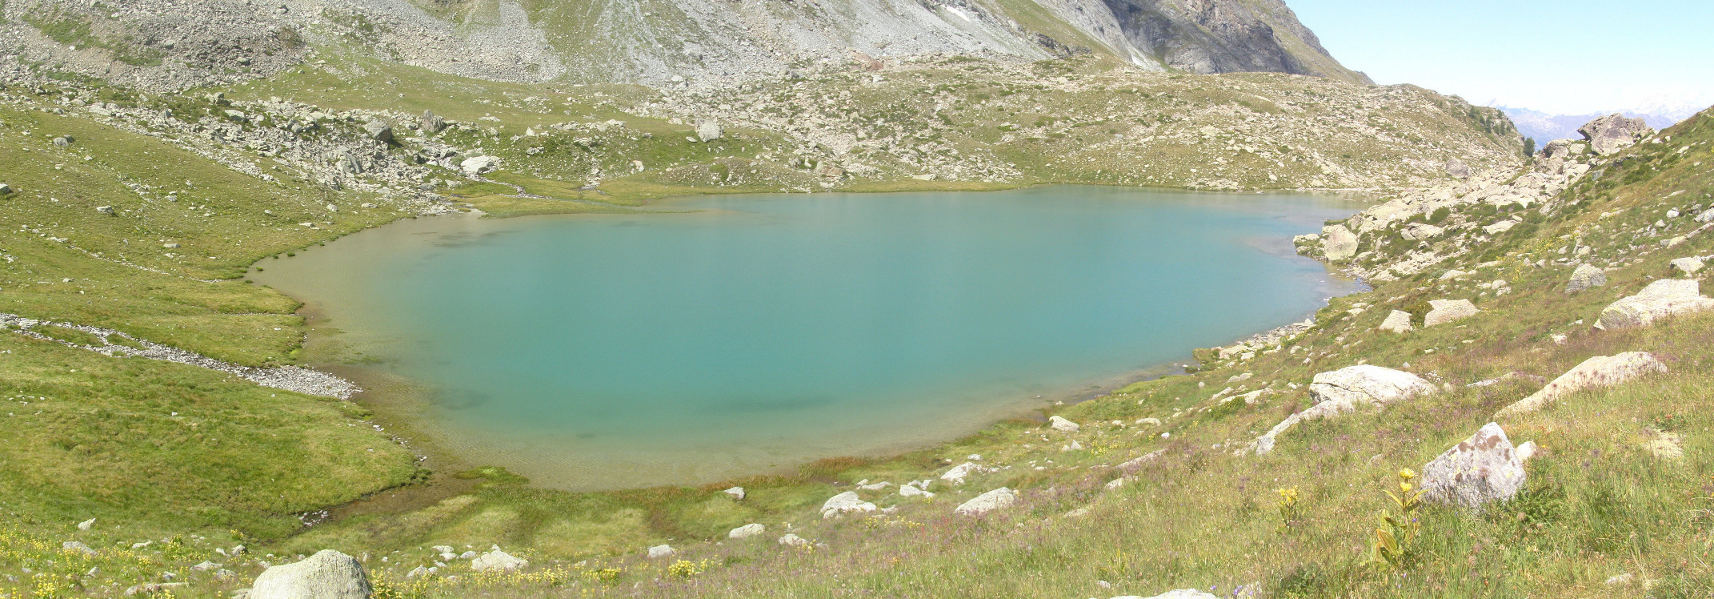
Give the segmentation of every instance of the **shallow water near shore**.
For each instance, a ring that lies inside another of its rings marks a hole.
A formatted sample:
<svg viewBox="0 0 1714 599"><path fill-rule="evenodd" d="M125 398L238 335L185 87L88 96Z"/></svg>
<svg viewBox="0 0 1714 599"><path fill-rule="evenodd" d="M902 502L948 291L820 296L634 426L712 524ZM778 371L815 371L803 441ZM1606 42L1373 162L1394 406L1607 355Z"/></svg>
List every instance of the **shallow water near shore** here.
<svg viewBox="0 0 1714 599"><path fill-rule="evenodd" d="M1221 344L1302 318L1356 285L1291 252L1291 238L1356 210L1351 202L1296 194L1217 194L1111 188L1055 187L999 192L718 196L661 202L664 213L496 219L453 217L412 220L360 233L288 259L263 261L253 278L305 300L364 367L407 379L425 390L416 428L467 462L502 465L545 486L580 490L707 482L769 472L826 457L885 454L954 438L996 421L1188 358L1191 349Z"/></svg>

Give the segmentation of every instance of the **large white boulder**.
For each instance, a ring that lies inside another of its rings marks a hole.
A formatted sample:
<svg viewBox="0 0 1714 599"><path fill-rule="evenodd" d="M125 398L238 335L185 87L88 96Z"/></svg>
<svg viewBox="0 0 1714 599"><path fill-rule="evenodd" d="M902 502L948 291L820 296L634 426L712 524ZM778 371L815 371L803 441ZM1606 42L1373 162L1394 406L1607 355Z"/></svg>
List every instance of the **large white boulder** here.
<svg viewBox="0 0 1714 599"><path fill-rule="evenodd" d="M1457 321L1476 315L1478 310L1473 303L1466 299L1457 300L1433 300L1429 302L1431 309L1426 315L1424 321L1424 328Z"/></svg>
<svg viewBox="0 0 1714 599"><path fill-rule="evenodd" d="M1641 138L1653 132L1642 118L1627 118L1617 113L1598 118L1582 126L1578 130L1590 144L1593 150L1599 155L1605 156L1613 154L1633 145Z"/></svg>
<svg viewBox="0 0 1714 599"><path fill-rule="evenodd" d="M1603 309L1595 328L1602 330L1613 330L1648 326L1658 319L1670 316L1714 309L1714 300L1700 295L1699 282L1693 279L1664 279L1650 284L1637 294L1619 300Z"/></svg>
<svg viewBox="0 0 1714 599"><path fill-rule="evenodd" d="M499 159L491 156L477 156L463 160L460 164L460 168L467 176L478 176L490 172L497 166Z"/></svg>
<svg viewBox="0 0 1714 599"><path fill-rule="evenodd" d="M1591 288L1600 287L1607 284L1607 278L1603 270L1588 264L1580 264L1574 271L1565 289L1566 294L1573 294Z"/></svg>
<svg viewBox="0 0 1714 599"><path fill-rule="evenodd" d="M372 593L372 588L361 565L351 556L332 550L323 550L302 561L270 567L257 577L248 595L249 599L368 599Z"/></svg>
<svg viewBox="0 0 1714 599"><path fill-rule="evenodd" d="M1080 425L1076 423L1057 415L1053 415L1049 420L1051 428L1058 431L1068 433L1075 433L1080 429Z"/></svg>
<svg viewBox="0 0 1714 599"><path fill-rule="evenodd" d="M1511 500L1522 489L1526 476L1522 460L1518 457L1512 444L1498 424L1489 423L1468 439L1451 448L1423 467L1420 480L1423 501L1469 508L1480 508L1492 502Z"/></svg>
<svg viewBox="0 0 1714 599"><path fill-rule="evenodd" d="M525 559L513 556L503 551L499 547L495 546L488 552L474 558L471 563L471 569L478 572L489 571L508 571L521 569L528 566L529 562Z"/></svg>
<svg viewBox="0 0 1714 599"><path fill-rule="evenodd" d="M669 558L678 554L676 549L667 544L653 546L648 548L646 553L647 559L658 559Z"/></svg>
<svg viewBox="0 0 1714 599"><path fill-rule="evenodd" d="M821 509L821 514L824 519L836 517L844 514L853 512L862 513L873 512L877 509L875 504L861 500L857 493L848 491L834 496L825 502Z"/></svg>
<svg viewBox="0 0 1714 599"><path fill-rule="evenodd" d="M758 523L751 523L732 529L728 534L729 539L741 539L748 538L760 535L765 532L765 525Z"/></svg>
<svg viewBox="0 0 1714 599"><path fill-rule="evenodd" d="M1511 416L1536 411L1567 395L1588 389L1614 386L1648 374L1667 372L1667 367L1652 355L1644 352L1628 352L1610 356L1596 356L1586 360L1554 380L1537 392L1500 410L1495 417Z"/></svg>
<svg viewBox="0 0 1714 599"><path fill-rule="evenodd" d="M1406 333L1413 330L1411 313L1397 310L1392 310L1388 316L1379 327L1379 330L1396 333Z"/></svg>
<svg viewBox="0 0 1714 599"><path fill-rule="evenodd" d="M956 514L968 516L980 516L993 511L1011 507L1018 501L1018 494L1005 486L982 494L962 504L955 509Z"/></svg>
<svg viewBox="0 0 1714 599"><path fill-rule="evenodd" d="M1348 260L1356 255L1358 248L1358 237L1343 225L1331 225L1324 228L1322 235L1322 247L1324 256L1328 261L1333 262Z"/></svg>
<svg viewBox="0 0 1714 599"><path fill-rule="evenodd" d="M1289 416L1256 440L1250 448L1258 454L1268 454L1273 450L1277 437L1298 423L1328 418L1366 406L1377 406L1436 392L1439 388L1412 373L1371 365L1359 365L1315 375L1309 388L1311 398L1317 403L1307 409Z"/></svg>
<svg viewBox="0 0 1714 599"><path fill-rule="evenodd" d="M965 462L954 467L940 476L941 480L949 482L956 485L964 483L966 478L973 474L978 473L982 471L982 467L972 462Z"/></svg>
<svg viewBox="0 0 1714 599"><path fill-rule="evenodd" d="M702 121L697 128L697 135L699 140L703 142L709 142L718 140L723 137L723 127L716 121L711 119Z"/></svg>

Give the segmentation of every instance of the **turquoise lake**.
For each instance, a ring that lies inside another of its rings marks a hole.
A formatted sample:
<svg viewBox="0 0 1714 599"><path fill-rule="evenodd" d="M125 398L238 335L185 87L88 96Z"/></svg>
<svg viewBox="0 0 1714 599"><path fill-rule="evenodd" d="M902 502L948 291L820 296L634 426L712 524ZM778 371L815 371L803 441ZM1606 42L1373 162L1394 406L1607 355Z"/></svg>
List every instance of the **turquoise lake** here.
<svg viewBox="0 0 1714 599"><path fill-rule="evenodd" d="M654 213L508 219L424 218L367 231L289 259L265 261L253 278L305 300L318 322L369 369L410 381L426 400L411 411L434 442L473 463L502 465L547 486L580 489L699 483L778 470L819 458L892 452L947 440L1060 400L1070 401L1189 359L1191 349L1225 343L1303 318L1355 285L1335 278L1319 263L1293 255L1290 239L1356 210L1352 203L1305 195L1212 194L1111 188L1055 187L1003 192L725 196L661 202Z"/></svg>

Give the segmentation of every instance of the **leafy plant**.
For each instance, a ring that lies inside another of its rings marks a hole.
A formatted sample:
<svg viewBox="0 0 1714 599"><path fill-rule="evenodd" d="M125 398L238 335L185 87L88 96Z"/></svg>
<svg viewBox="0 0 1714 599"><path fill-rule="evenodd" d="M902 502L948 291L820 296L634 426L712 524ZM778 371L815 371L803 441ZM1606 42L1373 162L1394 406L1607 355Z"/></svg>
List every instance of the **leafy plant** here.
<svg viewBox="0 0 1714 599"><path fill-rule="evenodd" d="M1398 472L1398 492L1384 491L1392 503L1391 509L1381 511L1371 546L1369 564L1385 570L1399 570L1405 568L1413 554L1415 542L1420 533L1421 524L1417 514L1423 492L1416 490L1412 482L1417 474L1406 467Z"/></svg>

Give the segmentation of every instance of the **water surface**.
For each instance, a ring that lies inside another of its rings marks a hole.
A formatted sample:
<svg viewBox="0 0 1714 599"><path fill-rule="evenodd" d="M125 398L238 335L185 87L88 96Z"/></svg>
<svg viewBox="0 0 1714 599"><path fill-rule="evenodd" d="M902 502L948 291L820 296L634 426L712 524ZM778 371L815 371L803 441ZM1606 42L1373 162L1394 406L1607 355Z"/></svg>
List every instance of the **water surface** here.
<svg viewBox="0 0 1714 599"><path fill-rule="evenodd" d="M491 219L419 219L354 235L291 259L267 262L256 278L305 300L378 368L428 389L420 416L434 440L476 462L503 465L546 485L577 489L706 482L778 469L824 457L895 451L968 433L992 421L1187 357L1191 349L1224 343L1301 318L1351 287L1290 250L1290 239L1354 210L1348 203L1301 195L1232 195L1057 186L1012 192L729 196L663 203L682 213Z"/></svg>

